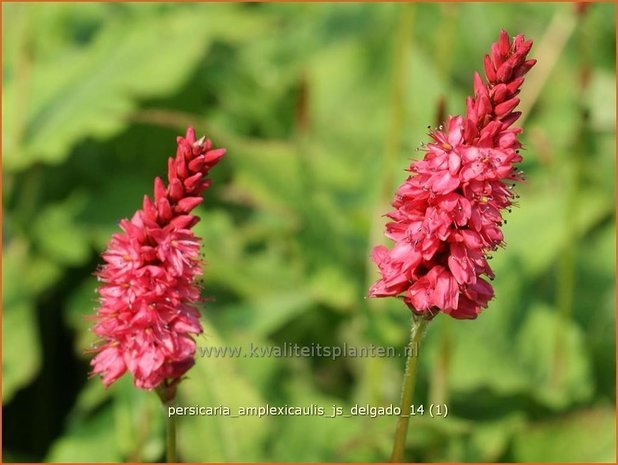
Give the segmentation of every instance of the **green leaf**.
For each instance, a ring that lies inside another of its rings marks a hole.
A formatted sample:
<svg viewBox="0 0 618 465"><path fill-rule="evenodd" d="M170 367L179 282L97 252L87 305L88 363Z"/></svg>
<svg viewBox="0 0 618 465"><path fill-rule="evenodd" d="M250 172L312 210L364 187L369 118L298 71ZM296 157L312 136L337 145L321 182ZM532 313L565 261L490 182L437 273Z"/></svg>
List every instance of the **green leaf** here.
<svg viewBox="0 0 618 465"><path fill-rule="evenodd" d="M595 72L592 76L587 95L585 100L588 105L590 110L591 126L595 129L601 131L615 131L615 112L616 100L615 75L605 72Z"/></svg>
<svg viewBox="0 0 618 465"><path fill-rule="evenodd" d="M217 20L188 9L176 8L164 16L150 13L127 17L118 16L107 21L93 40L82 47L70 49L44 61L34 60L28 81L19 82L8 79L3 89L3 120L10 120L4 112L18 104L26 92L28 96L23 135L14 127L6 128L7 137L3 138L3 167L8 170L22 169L37 161L60 163L67 157L72 144L89 136L100 138L109 137L126 127L128 115L135 109L139 99L165 95L177 88L185 79L212 39L209 24ZM32 14L36 6L30 4L27 13Z"/></svg>
<svg viewBox="0 0 618 465"><path fill-rule="evenodd" d="M522 190L521 208L515 209L512 214L507 216L508 222L504 227L504 234L507 245L506 249L497 251L492 266L498 277L509 272L514 259L527 275L536 276L546 270L554 262L569 240L573 240L573 237L582 237L603 218L611 213L612 206L611 199L605 192L592 188L580 193L575 205L567 205L566 192L562 192L563 195L556 195L554 186L542 178L535 181L537 187L533 190Z"/></svg>
<svg viewBox="0 0 618 465"><path fill-rule="evenodd" d="M165 435L165 417L166 413L157 394L153 391L147 391L135 388L131 375L125 375L112 387L114 399L114 426L116 437L116 447L127 461L155 461L163 455Z"/></svg>
<svg viewBox="0 0 618 465"><path fill-rule="evenodd" d="M458 334L457 341L452 350L451 370L448 377L449 387L455 392L464 392L489 387L497 393L503 395L509 395L526 390L528 383L525 374L517 364L506 362L512 358L512 353L508 345L508 341L500 340L499 335L492 339L486 338L479 330L465 334Z"/></svg>
<svg viewBox="0 0 618 465"><path fill-rule="evenodd" d="M479 422L473 429L470 440L468 442L468 451L466 461L485 462L498 462L507 449L514 434L522 429L525 425L525 419L522 412L516 412L494 421Z"/></svg>
<svg viewBox="0 0 618 465"><path fill-rule="evenodd" d="M54 462L118 462L122 460L116 441L117 436L112 407L108 406L82 423L79 428L74 428L71 432L60 437L52 446L45 461Z"/></svg>
<svg viewBox="0 0 618 465"><path fill-rule="evenodd" d="M61 270L56 264L45 258L30 253L30 244L21 237L14 237L5 245L2 256L2 268L3 272L2 283L2 299L3 307L24 300L31 301L40 293L56 283L60 276Z"/></svg>
<svg viewBox="0 0 618 465"><path fill-rule="evenodd" d="M561 319L557 313L540 304L530 308L525 321L517 337L516 348L517 357L526 371L526 377L531 386L531 394L540 401L553 408L562 408L570 404L589 400L593 393L594 386L591 370L589 351L580 328L573 321ZM557 380L552 379L556 363L559 363L559 374ZM561 346L557 348L557 337L563 341Z"/></svg>
<svg viewBox="0 0 618 465"><path fill-rule="evenodd" d="M309 294L303 288L295 291L281 292L274 292L258 296L252 302L239 305L228 305L225 310L228 317L224 317L227 323L234 321L236 329L250 329L251 333L260 336L266 336L279 329L292 319L298 316L311 308L312 302Z"/></svg>
<svg viewBox="0 0 618 465"><path fill-rule="evenodd" d="M588 350L580 328L572 321L563 322L554 311L538 303L527 308L525 319L512 343L512 337L504 334L504 326L492 323L501 316L492 314L501 310L495 307L465 329L462 324L455 335L449 379L450 388L457 392L465 392L488 387L500 395L527 394L546 405L558 409L574 403L589 400L594 387ZM559 384L554 384L550 375L555 362L557 331L562 331L564 342L562 347L563 369Z"/></svg>
<svg viewBox="0 0 618 465"><path fill-rule="evenodd" d="M301 167L299 163L299 155L293 146L287 143L274 141L252 141L251 144L244 143L239 148L243 156L229 159L234 164L237 172L231 190L233 196L242 196L242 198L249 198L250 202L259 204L263 208L294 216L293 212L288 210L301 200L300 182L295 181L301 173Z"/></svg>
<svg viewBox="0 0 618 465"><path fill-rule="evenodd" d="M2 382L3 404L10 401L18 389L29 382L38 372L41 362L41 356L33 305L24 300L21 303L3 307L2 324Z"/></svg>
<svg viewBox="0 0 618 465"><path fill-rule="evenodd" d="M299 276L299 265L287 263L282 250L275 244L269 244L269 248L253 254L251 260L247 260L246 248L255 235L262 235L263 232L251 227L243 228L240 232L238 227L232 223L232 219L222 211L213 211L206 213L207 220L196 224L195 233L204 238L204 243L206 247L205 254L208 262L205 271L205 278L206 282L214 280L225 284L244 296L253 298L258 295L271 293L273 285L277 285L280 289L288 289L291 282L297 283Z"/></svg>
<svg viewBox="0 0 618 465"><path fill-rule="evenodd" d="M77 215L85 204L85 197L76 194L61 202L46 207L37 217L32 227L32 233L34 241L49 257L61 264L76 266L84 263L91 256L91 249L88 236L83 228L76 220Z"/></svg>
<svg viewBox="0 0 618 465"><path fill-rule="evenodd" d="M80 357L84 357L87 349L95 342L97 337L89 330L93 323L92 320L87 319L87 315L94 316L97 305L97 297L96 290L98 282L94 277L90 277L74 289L66 304L64 313L65 323L75 331L74 348L76 354Z"/></svg>
<svg viewBox="0 0 618 465"><path fill-rule="evenodd" d="M513 451L516 462L562 462L597 463L601 462L616 463L615 411L613 407L599 407L567 414L549 421L530 424L519 432L514 441Z"/></svg>
<svg viewBox="0 0 618 465"><path fill-rule="evenodd" d="M156 393L135 388L130 376L125 375L109 388L104 388L99 378L92 378L81 392L68 417L65 434L52 445L48 460L69 462L116 461L156 461L162 457L164 446L164 418L165 412ZM97 447L101 443L106 450L102 457L98 454Z"/></svg>
<svg viewBox="0 0 618 465"><path fill-rule="evenodd" d="M29 244L21 238L15 237L5 245L2 256L2 304L3 310L2 323L2 369L3 403L10 400L17 389L28 383L37 374L40 367L41 357L38 330L36 326L35 307L35 299L37 295L55 282L59 276L59 269L52 263L39 257L32 257L28 250Z"/></svg>
<svg viewBox="0 0 618 465"><path fill-rule="evenodd" d="M454 461L454 457L462 457L470 442L469 436L474 427L474 422L457 417L451 412L447 418L431 418L427 404L425 404L425 414L411 418L410 427L415 434L409 434L407 444L411 451L424 450L428 452L424 457L423 462L437 462Z"/></svg>
<svg viewBox="0 0 618 465"><path fill-rule="evenodd" d="M152 181L134 173L116 174L113 183L106 183L103 189L97 191L86 199L86 204L75 220L79 228L87 233L97 249L104 249L112 234L121 230L118 225L120 218L130 218L134 211L141 207L141 201L145 193L150 193L152 188ZM164 157L161 161L164 163Z"/></svg>
<svg viewBox="0 0 618 465"><path fill-rule="evenodd" d="M347 275L339 268L328 265L317 270L315 274L309 278L308 284L315 299L319 302L346 310L352 310L356 305L356 300L358 297L359 293L348 275Z"/></svg>
<svg viewBox="0 0 618 465"><path fill-rule="evenodd" d="M283 416L279 418L278 426L279 430L273 445L272 456L268 459L279 462L316 462L321 460L338 462L358 460L374 452L377 447L375 443L376 437L368 438L364 436L370 422L374 424L381 423L381 418L333 416L333 407L342 407L344 414L349 414L351 406L336 398L330 397L316 390L311 383L301 380L311 374L306 369L285 381L283 388L286 393L286 404L295 407L314 408L313 412L317 413L317 407L321 407L324 414Z"/></svg>
<svg viewBox="0 0 618 465"><path fill-rule="evenodd" d="M77 424L87 419L88 415L96 409L102 406L104 402L110 399L112 392L104 387L99 377L92 377L87 380L84 386L81 390L76 400L72 410L69 416L70 422Z"/></svg>
<svg viewBox="0 0 618 465"><path fill-rule="evenodd" d="M247 416L238 417L215 415L213 416L187 416L177 417L179 450L181 454L181 459L187 461L210 461L214 462L243 461L258 461L263 459L262 452L265 440L269 436L271 419L267 417ZM188 373L188 379L179 386L178 406L229 407L231 414L236 414L239 407L258 407L265 404L255 387L249 383L239 370L235 359L228 357L218 358L198 358L195 365ZM221 340L213 327L206 327L205 332L211 345L222 346L226 344Z"/></svg>

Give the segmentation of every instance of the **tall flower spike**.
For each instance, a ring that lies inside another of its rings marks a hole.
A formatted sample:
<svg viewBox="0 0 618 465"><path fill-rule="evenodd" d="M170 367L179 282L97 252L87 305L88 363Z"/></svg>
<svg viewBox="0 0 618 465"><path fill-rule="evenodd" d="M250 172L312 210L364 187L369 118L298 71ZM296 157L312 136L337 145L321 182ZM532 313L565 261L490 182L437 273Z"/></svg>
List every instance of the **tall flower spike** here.
<svg viewBox="0 0 618 465"><path fill-rule="evenodd" d="M393 204L394 210L386 215L391 220L386 227L386 236L395 242L391 250L383 246L375 247L371 256L379 268L381 277L369 290L370 297L400 296L413 312L430 317L441 311L459 319L475 319L495 293L485 277L493 279L493 272L487 261L488 253L503 245L502 211L512 205L515 195L512 190L512 181L522 181L521 173L513 166L522 160L517 149L521 147L518 136L522 129L511 127L521 114L513 111L520 101L517 97L525 75L537 60L526 58L533 44L519 34L511 42L507 33L503 30L484 61L486 83L476 72L474 76L474 96L467 99L465 116L449 117L444 128L429 132L432 142L425 147L426 152L422 160L412 162L408 170L412 173L398 189Z"/></svg>
<svg viewBox="0 0 618 465"><path fill-rule="evenodd" d="M200 291L196 281L201 274L200 239L190 230L200 219L190 212L203 201L202 193L210 184L210 180L205 178L210 170L225 153L225 149L214 149L210 140L203 138L196 140L194 129L188 128L185 137L178 137L176 157L168 159L168 185L158 176L154 182L154 198L144 196L142 209L138 210L130 220L124 219L119 223L123 231L113 235L103 256L105 263L96 274L101 284L98 290L100 302L93 331L102 340L91 363L94 374L100 375L105 386L112 384L128 370L133 375L135 387L151 390L161 385L174 386L194 363L196 344L192 336L203 332L196 304L200 299Z"/></svg>

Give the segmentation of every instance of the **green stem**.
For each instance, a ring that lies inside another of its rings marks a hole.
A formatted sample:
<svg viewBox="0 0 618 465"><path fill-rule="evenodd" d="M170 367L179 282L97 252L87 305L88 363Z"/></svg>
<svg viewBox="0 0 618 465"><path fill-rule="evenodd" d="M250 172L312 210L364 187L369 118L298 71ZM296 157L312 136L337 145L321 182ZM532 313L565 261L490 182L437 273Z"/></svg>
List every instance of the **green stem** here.
<svg viewBox="0 0 618 465"><path fill-rule="evenodd" d="M574 134L574 141L572 150L573 162L572 168L568 174L566 190L565 227L565 244L559 263L556 304L559 318L555 331L555 341L553 363L551 368L549 381L551 386L555 388L561 388L564 381L565 371L568 365L567 336L568 326L572 320L575 292L575 282L576 258L578 247L577 227L576 223L580 185L580 174L584 170L582 154L587 152L591 146L587 143L587 130L589 123L584 103L589 82L587 78L590 74L588 39L586 29L578 28L576 36L579 47L579 70L580 82L578 99L579 111L579 123ZM583 16L578 14L577 21L583 20Z"/></svg>
<svg viewBox="0 0 618 465"><path fill-rule="evenodd" d="M395 436L391 458L391 462L402 462L404 453L409 423L410 413L414 392L418 358L421 340L424 334L429 321L422 317L413 316L411 322L411 333L403 382L400 406L401 410L396 429Z"/></svg>
<svg viewBox="0 0 618 465"><path fill-rule="evenodd" d="M166 463L177 463L176 450L176 424L175 415L167 415L167 425L166 452ZM175 403L173 399L166 404L166 407L173 407Z"/></svg>
<svg viewBox="0 0 618 465"><path fill-rule="evenodd" d="M157 387L156 392L160 399L165 410L166 424L166 463L177 463L176 446L176 424L175 415L169 415L168 413L170 409L175 407L175 402L177 387L180 379L175 379L171 380L167 380Z"/></svg>

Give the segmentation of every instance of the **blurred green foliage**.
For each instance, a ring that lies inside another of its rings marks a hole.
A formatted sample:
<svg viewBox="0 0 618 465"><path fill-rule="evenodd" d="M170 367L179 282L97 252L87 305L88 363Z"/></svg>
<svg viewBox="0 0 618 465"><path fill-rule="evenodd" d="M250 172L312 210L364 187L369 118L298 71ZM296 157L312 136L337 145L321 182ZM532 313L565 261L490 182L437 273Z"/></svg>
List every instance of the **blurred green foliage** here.
<svg viewBox="0 0 618 465"><path fill-rule="evenodd" d="M448 114L462 113L473 75L501 28L533 38L539 64L530 74L523 91L526 184L519 187L521 208L514 209L504 229L508 246L494 255L496 298L476 321L452 321L440 314L430 326L422 351L417 403L447 403L448 418L417 417L412 420L408 456L413 461L615 461L615 4L592 4L578 14L573 4L148 4L11 4L3 4L2 175L3 187L2 369L4 461L154 461L163 459L163 417L155 395L134 389L127 376L106 391L97 379L88 379L89 316L95 309L93 273L101 251L120 218L130 216L151 189L153 176L163 174L175 139L190 123L229 153L213 173L215 182L198 214L204 219L196 228L206 245L205 293L213 298L204 307L206 331L200 346L239 344L405 345L410 314L397 300L368 301L363 298L376 273L368 258L370 247L381 241L387 205L428 125L440 124L440 101ZM180 405L323 405L385 405L398 403L403 359L199 358L179 393ZM179 419L181 458L188 461L382 461L388 457L396 418L288 417L186 417Z"/></svg>

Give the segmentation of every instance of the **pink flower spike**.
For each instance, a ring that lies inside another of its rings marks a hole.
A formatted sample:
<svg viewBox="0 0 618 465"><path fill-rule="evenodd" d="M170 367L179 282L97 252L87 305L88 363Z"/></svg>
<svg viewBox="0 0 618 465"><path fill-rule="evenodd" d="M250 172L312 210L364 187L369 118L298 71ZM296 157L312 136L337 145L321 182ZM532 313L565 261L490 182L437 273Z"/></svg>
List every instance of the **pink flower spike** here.
<svg viewBox="0 0 618 465"><path fill-rule="evenodd" d="M526 73L537 61L526 57L533 44L520 34L511 41L506 31L501 31L498 39L484 58L485 82L477 72L473 80L474 96L467 98L465 116L449 117L444 126L430 133L433 141L425 146L425 158L412 162L408 170L411 174L399 188L392 205L395 209L386 215L392 220L386 225L386 236L395 242L391 249L381 246L375 247L371 258L377 264L381 277L369 290L369 297L400 296L414 313L431 318L441 311L456 319L475 319L494 294L493 288L483 277L493 278L494 274L488 263L488 254L503 245L502 211L512 206L515 195L511 183L522 179L514 165L522 160L517 150L522 146L518 139L521 129L511 126L521 114L515 110L519 102L518 95Z"/></svg>
<svg viewBox="0 0 618 465"><path fill-rule="evenodd" d="M145 196L142 209L137 211L130 220L121 220L122 231L114 234L102 256L105 262L96 273L101 284L98 289L99 301L93 332L101 339L91 363L93 375L100 375L105 386L111 385L127 371L133 376L135 386L149 390L157 388L175 386L194 363L196 347L193 336L202 332L197 304L200 300L200 290L196 280L203 273L200 258L200 239L189 229L200 220L190 212L203 201L202 193L209 184L205 181L209 171L225 153L224 149L212 150L212 142L204 138L196 140L194 129L189 127L185 137L177 137L177 156L168 160L168 187L160 177L154 179L154 198Z"/></svg>

